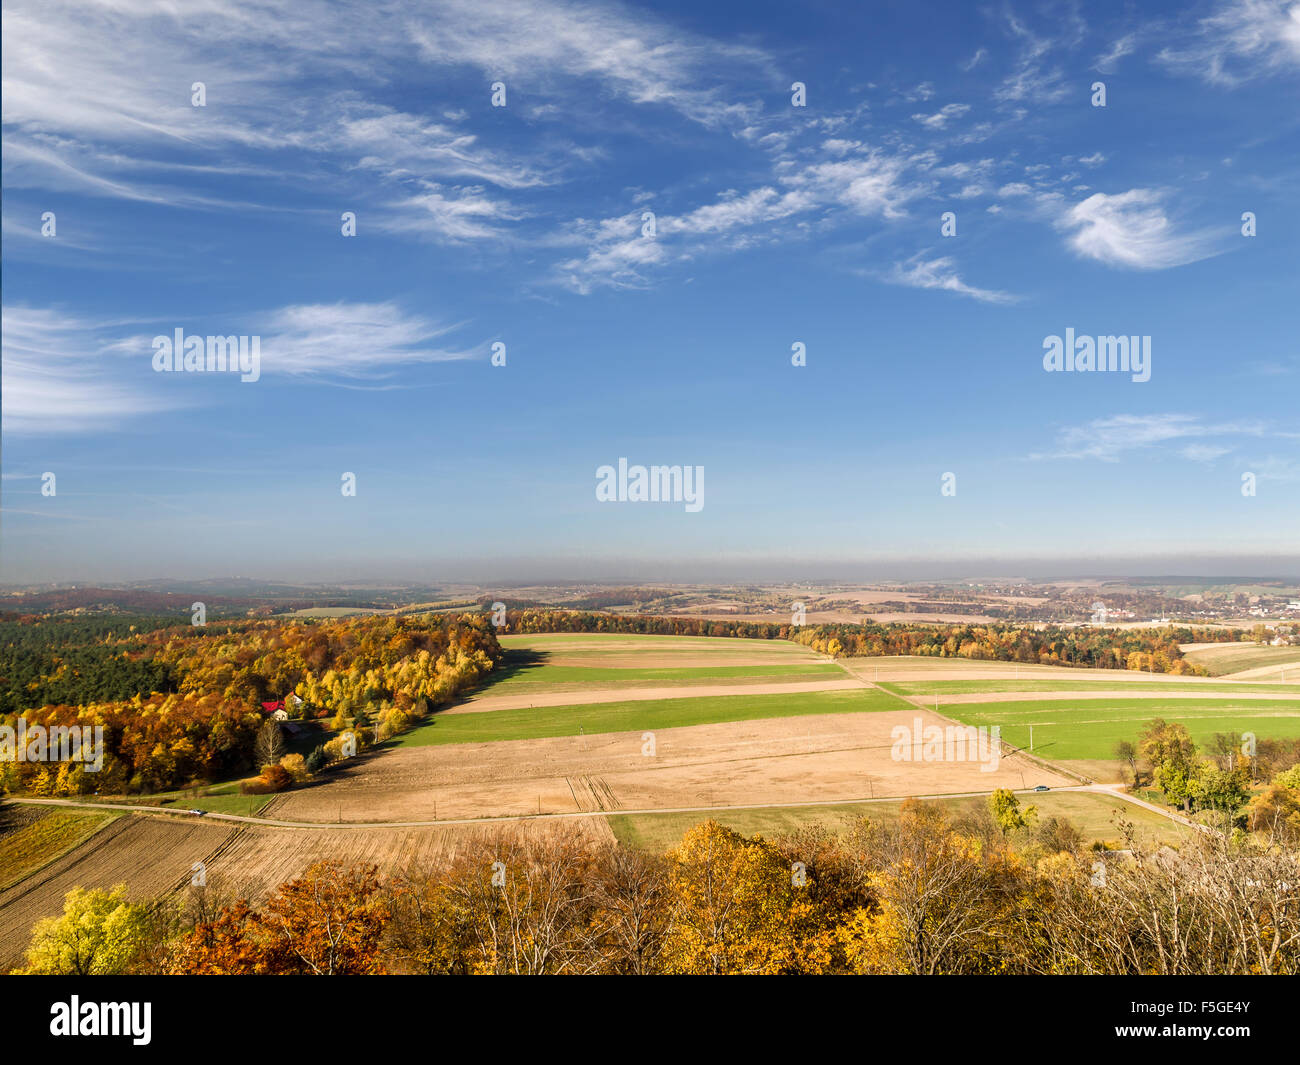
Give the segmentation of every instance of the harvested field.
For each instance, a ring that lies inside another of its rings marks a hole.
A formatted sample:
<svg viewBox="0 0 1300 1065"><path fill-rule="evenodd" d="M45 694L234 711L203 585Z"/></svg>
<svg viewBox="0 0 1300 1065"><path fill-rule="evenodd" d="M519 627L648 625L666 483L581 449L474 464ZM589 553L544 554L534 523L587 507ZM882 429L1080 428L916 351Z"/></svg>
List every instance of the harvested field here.
<svg viewBox="0 0 1300 1065"><path fill-rule="evenodd" d="M791 641L708 637L639 636L616 634L529 634L499 637L502 647L508 652L535 656L543 669L591 668L637 670L669 670L809 665L828 664L827 658Z"/></svg>
<svg viewBox="0 0 1300 1065"><path fill-rule="evenodd" d="M454 856L458 849L500 836L532 835L560 830L557 822L508 822L498 826L455 826L401 829L342 830L248 826L225 822L190 822L176 818L130 814L54 863L0 895L0 973L22 963L32 927L40 919L61 913L65 894L75 886L107 888L124 882L132 899L155 897L188 889L194 861L205 863L208 888L222 896L239 894L257 903L280 884L301 874L313 863L324 860L372 863L385 875L439 863ZM612 842L614 837L603 817L562 823L594 840Z"/></svg>
<svg viewBox="0 0 1300 1065"><path fill-rule="evenodd" d="M1143 681L1111 683L1102 681L1063 679L952 680L948 679L902 682L880 682L880 687L906 697L930 697L936 695L946 699L953 695L983 693L1068 693L1072 695L1085 695L1094 692L1105 692L1125 696L1142 697L1139 693L1188 693L1201 697L1253 697L1258 694L1300 695L1300 684L1245 684L1220 678L1191 678L1178 682L1149 682Z"/></svg>
<svg viewBox="0 0 1300 1065"><path fill-rule="evenodd" d="M891 728L899 726L951 724L922 709L868 713L823 714L653 730L654 755L642 754L646 733L638 731L475 744L395 748L368 756L329 775L328 782L280 796L263 813L268 818L322 822L408 821L573 812L593 809L622 810L856 799L877 796L984 791L999 787L1065 786L1075 782L1018 758L1004 758L996 772L982 772L975 762L901 762L891 758Z"/></svg>
<svg viewBox="0 0 1300 1065"><path fill-rule="evenodd" d="M208 861L238 830L233 826L214 823L194 823L165 817L123 816L57 860L0 893L0 971L19 963L34 924L42 918L61 913L65 894L74 887L105 888L124 882L132 899L166 894L189 882L193 862Z"/></svg>
<svg viewBox="0 0 1300 1065"><path fill-rule="evenodd" d="M787 664L735 664L702 666L690 668L650 668L556 665L545 659L524 661L522 652L510 652L501 667L489 676L480 696L498 696L531 692L572 691L648 687L687 687L760 683L775 683L844 678L847 674L833 662L795 662Z"/></svg>
<svg viewBox="0 0 1300 1065"><path fill-rule="evenodd" d="M960 680L1009 680L1035 678L1056 679L1101 680L1123 684L1136 682L1151 683L1186 683L1197 679L1165 674L1154 674L1130 670L1080 668L1046 665L993 662L953 658L901 657L882 656L843 658L836 660L848 673L869 681L927 681L933 679Z"/></svg>
<svg viewBox="0 0 1300 1065"><path fill-rule="evenodd" d="M708 697L789 694L826 691L866 690L870 686L857 678L844 678L841 672L840 679L814 680L773 683L721 684L674 687L619 688L599 690L564 690L508 695L485 694L439 712L438 716L524 708L643 701L661 701Z"/></svg>
<svg viewBox="0 0 1300 1065"><path fill-rule="evenodd" d="M1232 643L1199 648L1185 652L1185 657L1193 663L1204 666L1215 675L1238 674L1244 671L1268 671L1284 664L1293 665L1300 669L1300 648L1262 646L1252 643Z"/></svg>
<svg viewBox="0 0 1300 1065"><path fill-rule="evenodd" d="M233 841L208 865L209 884L219 891L229 891L259 901L280 884L301 874L313 863L326 860L377 865L382 875L435 866L451 860L460 850L504 834L509 836L549 834L561 826L557 822L525 821L488 825L377 829L301 829L252 826L240 829ZM614 836L603 817L562 823L596 841L613 842Z"/></svg>
<svg viewBox="0 0 1300 1065"><path fill-rule="evenodd" d="M1070 701L1083 702L1112 700L1117 697L1127 700L1151 700L1163 703L1173 700L1192 700L1221 699L1239 706L1245 703L1277 701L1294 707L1297 702L1297 693L1251 691L1247 694L1240 691L1193 690L1154 691L1148 690L1118 691L1113 688L1100 690L1022 691L998 691L940 694L940 706L995 702L1040 701ZM933 704L934 699L931 693L919 692L905 697Z"/></svg>

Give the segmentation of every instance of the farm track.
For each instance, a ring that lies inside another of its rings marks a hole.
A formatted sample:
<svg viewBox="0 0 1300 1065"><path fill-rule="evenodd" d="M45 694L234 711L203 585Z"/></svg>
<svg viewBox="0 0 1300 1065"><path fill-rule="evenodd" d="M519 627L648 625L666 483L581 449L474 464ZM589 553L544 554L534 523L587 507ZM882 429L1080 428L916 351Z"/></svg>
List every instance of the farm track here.
<svg viewBox="0 0 1300 1065"><path fill-rule="evenodd" d="M271 820L239 815L212 813L204 815L204 820L213 819L287 830L339 831L396 828L427 828L466 825L489 825L519 822L596 818L609 816L610 810L580 810L538 814L514 814L486 817L409 821L327 823L323 822ZM984 797L992 794L992 789L969 791L882 797L865 796L806 801L699 805L640 809L618 809L618 814L635 815L702 813L731 810L802 808L879 803L898 803L910 798L926 801ZM1201 828L1167 810L1108 785L1082 784L1052 788L1058 792L1081 792L1109 795L1187 825ZM45 799L8 800L9 801L70 806L86 805L67 800ZM159 813L155 807L110 806L110 808L139 812ZM1010 789L1021 794L1033 794L1035 789ZM163 816L180 817L184 815L168 812ZM100 808L109 804L95 804Z"/></svg>

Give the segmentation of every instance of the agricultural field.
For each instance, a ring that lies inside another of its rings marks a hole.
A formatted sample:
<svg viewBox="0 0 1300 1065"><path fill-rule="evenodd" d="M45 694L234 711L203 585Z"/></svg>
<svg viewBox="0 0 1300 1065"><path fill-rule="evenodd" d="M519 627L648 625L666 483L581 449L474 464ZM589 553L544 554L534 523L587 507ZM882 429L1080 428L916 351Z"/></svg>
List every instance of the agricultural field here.
<svg viewBox="0 0 1300 1065"><path fill-rule="evenodd" d="M928 711L894 702L895 708L864 712L810 713L794 717L754 718L716 723L492 742L408 746L368 755L334 771L320 784L281 795L262 812L265 818L297 821L369 823L632 810L675 809L774 802L782 804L991 790L998 787L1067 786L1076 781L1021 759L1004 757L993 772L974 762L904 762L892 758L893 728L949 724ZM454 719L473 722L498 716L494 712ZM887 693L862 693L892 699Z"/></svg>
<svg viewBox="0 0 1300 1065"><path fill-rule="evenodd" d="M879 824L897 820L902 800L882 802L844 803L812 807L761 807L720 811L708 814L679 812L614 815L607 818L612 832L622 845L662 851L676 844L685 832L707 816L744 835L760 834L768 837L794 833L805 827L820 827L836 833L845 832L862 819ZM1117 815L1132 823L1139 833L1170 843L1183 839L1191 830L1161 816L1111 796L1087 792L1052 792L1020 796L1021 805L1036 807L1040 821L1054 816L1068 819L1082 833L1086 842L1118 840L1121 835L1115 823ZM987 804L981 797L930 800L958 817L977 815Z"/></svg>
<svg viewBox="0 0 1300 1065"><path fill-rule="evenodd" d="M553 706L539 705L472 713L436 713L430 721L396 738L394 745L400 747L476 743L660 729L773 718L896 711L904 706L895 695L860 685L846 690L818 690L784 694L701 696L586 703Z"/></svg>
<svg viewBox="0 0 1300 1065"><path fill-rule="evenodd" d="M1115 746L1121 740L1136 741L1143 726L1155 717L1184 724L1195 741L1202 746L1220 732L1254 732L1259 739L1300 737L1300 699L1196 698L1174 699L1113 697L1082 700L1037 700L940 704L943 713L965 724L980 726L1000 725L1003 740L1027 749L1033 726L1033 754L1054 762L1112 759Z"/></svg>
<svg viewBox="0 0 1300 1065"><path fill-rule="evenodd" d="M4 891L51 861L74 848L115 819L115 813L77 810L63 811L31 806L6 805L0 808L0 891Z"/></svg>
<svg viewBox="0 0 1300 1065"><path fill-rule="evenodd" d="M1261 646L1251 643L1236 643L1220 645L1198 646L1184 652L1185 658L1192 663L1203 666L1214 675L1230 675L1263 671L1269 674L1270 680L1274 671L1280 676L1283 667L1288 665L1294 668L1294 676L1300 679L1300 647L1281 647Z"/></svg>
<svg viewBox="0 0 1300 1065"><path fill-rule="evenodd" d="M1039 679L1075 682L1079 680L1098 681L1116 685L1190 682L1199 679L1163 674L1153 674L1133 670L1103 669L1003 662L972 659L913 656L878 656L840 659L839 663L850 674L870 682L916 682L934 679L955 680L1000 680Z"/></svg>
<svg viewBox="0 0 1300 1065"><path fill-rule="evenodd" d="M1034 679L981 680L946 680L895 682L881 682L879 686L901 696L918 697L997 693L1050 692L1082 693L1150 691L1154 692L1232 697L1260 694L1300 695L1300 684L1266 684L1239 682L1228 683L1214 678L1174 678L1169 681L1113 683L1088 679Z"/></svg>

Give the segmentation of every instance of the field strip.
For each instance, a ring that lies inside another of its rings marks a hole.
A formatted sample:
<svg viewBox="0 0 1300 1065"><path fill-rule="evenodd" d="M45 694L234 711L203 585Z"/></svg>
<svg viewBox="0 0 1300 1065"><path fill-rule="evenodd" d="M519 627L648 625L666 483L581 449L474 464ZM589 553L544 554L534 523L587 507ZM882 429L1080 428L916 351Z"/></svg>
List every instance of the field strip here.
<svg viewBox="0 0 1300 1065"><path fill-rule="evenodd" d="M1300 676L1300 661L1292 660L1284 663L1280 662L1275 664L1256 667L1220 676L1217 680L1247 681L1256 677L1269 676L1276 674L1288 668L1293 668L1296 674Z"/></svg>
<svg viewBox="0 0 1300 1065"><path fill-rule="evenodd" d="M1251 702L1261 702L1269 700L1296 702L1297 693L1256 692L1199 690L1193 691L1126 691L1122 690L1100 691L1093 690L1077 691L1046 691L1008 692L951 693L900 695L922 705L927 697L932 702L937 697L945 705L999 702L1079 700L1112 700L1117 697L1127 700L1167 700L1216 698L1221 699L1247 699Z"/></svg>
<svg viewBox="0 0 1300 1065"><path fill-rule="evenodd" d="M25 873L0 885L0 898L5 904L13 900L8 897L11 891L32 878L39 877L55 863L78 849L102 833L112 835L107 831L123 819L116 814L108 813L101 824L96 826L74 841L51 853L38 865L31 868ZM31 888L24 888L23 895Z"/></svg>
<svg viewBox="0 0 1300 1065"><path fill-rule="evenodd" d="M723 810L799 808L880 803L899 803L909 798L926 801L984 797L992 794L991 790L905 796L842 798L801 802L744 803L740 804L591 811L576 811L433 820L341 823L273 820L232 814L210 813L203 816L203 820L221 820L276 828L330 830L441 827L460 825L488 825L515 822L602 817L617 815L640 815L686 813L706 813ZM1058 787L1051 790L1058 792L1082 792L1109 795L1193 828L1209 831L1205 827L1185 819L1173 812L1109 786L1093 784ZM87 804L65 799L7 799L19 803L116 809L169 816L191 816L178 811L161 811L155 807L101 803ZM1033 795L1035 789L1010 789L1020 794Z"/></svg>
<svg viewBox="0 0 1300 1065"><path fill-rule="evenodd" d="M828 681L818 681L729 685L704 685L651 688L621 688L590 691L563 691L501 696L489 696L437 711L437 716L539 707L581 705L616 702L650 701L731 696L794 694L813 692L870 689L872 685L860 679L839 679Z"/></svg>

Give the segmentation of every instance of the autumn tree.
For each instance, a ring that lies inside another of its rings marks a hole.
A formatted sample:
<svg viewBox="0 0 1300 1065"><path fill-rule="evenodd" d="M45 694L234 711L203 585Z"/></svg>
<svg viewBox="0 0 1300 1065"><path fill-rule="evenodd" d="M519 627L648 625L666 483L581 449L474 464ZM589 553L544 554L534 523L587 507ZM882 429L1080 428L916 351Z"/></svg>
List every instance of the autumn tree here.
<svg viewBox="0 0 1300 1065"><path fill-rule="evenodd" d="M281 975L363 975L384 972L378 949L389 912L374 866L322 862L312 865L301 877L281 885L259 913L242 901L221 910L214 921L201 923L179 945L173 963L173 971L203 974L259 973Z"/></svg>
<svg viewBox="0 0 1300 1065"><path fill-rule="evenodd" d="M74 888L65 895L63 914L44 919L35 926L24 972L33 975L113 975L126 973L150 944L154 927L149 905L129 903L125 885L120 884L110 890Z"/></svg>
<svg viewBox="0 0 1300 1065"><path fill-rule="evenodd" d="M857 910L839 931L854 970L861 973L946 974L998 971L998 929L1006 922L1015 898L1016 869L1006 852L992 852L954 831L943 811L907 799L896 824L877 829L872 840L869 885L875 904Z"/></svg>
<svg viewBox="0 0 1300 1065"><path fill-rule="evenodd" d="M996 789L990 797L989 804L991 812L1004 837L1018 830L1026 828L1037 817L1037 810L1032 806L1022 810L1012 789Z"/></svg>
<svg viewBox="0 0 1300 1065"><path fill-rule="evenodd" d="M723 974L765 974L824 971L832 957L833 931L818 926L816 902L806 890L806 870L790 869L773 843L758 837L748 839L710 819L688 831L679 846L670 853L670 882L674 898L673 919L663 948L666 973Z"/></svg>

